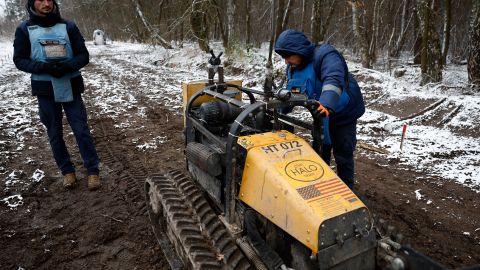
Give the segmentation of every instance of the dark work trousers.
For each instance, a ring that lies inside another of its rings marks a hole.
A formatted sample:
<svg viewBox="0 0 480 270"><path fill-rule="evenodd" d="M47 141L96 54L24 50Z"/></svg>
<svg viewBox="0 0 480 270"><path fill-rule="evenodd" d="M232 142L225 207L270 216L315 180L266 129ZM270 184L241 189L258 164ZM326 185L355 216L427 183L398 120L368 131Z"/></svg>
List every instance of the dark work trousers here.
<svg viewBox="0 0 480 270"><path fill-rule="evenodd" d="M329 127L330 136L332 144L330 145L323 145L322 152L322 159L328 164L330 164L332 149L337 168L337 174L343 181L346 184L352 189L354 185L354 159L353 154L357 143L356 134L356 120L354 123L339 126L331 125Z"/></svg>
<svg viewBox="0 0 480 270"><path fill-rule="evenodd" d="M75 168L71 160L63 138L63 126L62 122L63 116L62 107L69 124L74 134L79 150L84 162L84 166L87 170L88 175L99 174L98 168L99 160L87 122L87 116L86 109L80 94L75 94L72 102L58 103L54 102L54 98L47 96L37 96L39 107L39 111L40 119L47 129L48 135L54 158L63 175L70 173L75 172Z"/></svg>

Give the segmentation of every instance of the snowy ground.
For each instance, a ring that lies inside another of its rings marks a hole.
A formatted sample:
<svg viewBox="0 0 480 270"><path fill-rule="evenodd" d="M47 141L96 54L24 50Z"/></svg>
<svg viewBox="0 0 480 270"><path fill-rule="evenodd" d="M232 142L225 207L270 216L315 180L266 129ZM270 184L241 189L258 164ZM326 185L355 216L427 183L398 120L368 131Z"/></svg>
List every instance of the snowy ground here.
<svg viewBox="0 0 480 270"><path fill-rule="evenodd" d="M415 67L404 67L406 75L397 79L384 72L364 69L358 64L349 62L350 70L358 77L367 102L367 113L359 120L358 137L361 145L371 146L381 150L371 152L371 155L383 155L384 159L395 160L401 165L412 170L454 181L478 191L480 190L480 139L478 133L480 125L480 94L466 91L467 75L465 66L448 67L444 72L444 80L442 84L419 86L419 70ZM119 80L130 80L140 87L129 89L120 87L117 80L103 81L100 74L87 77L86 84L103 89L95 99L95 103L102 108L101 113L115 119L129 109L135 108L141 113L144 108L135 106L137 102L130 91L147 91L146 95L155 100L161 100L177 113L181 114L181 82L202 79L205 75L207 54L199 53L194 45L186 44L181 48L171 50L139 44L115 42L106 46L94 46L88 42L92 65L106 66L111 70L104 70L118 76ZM15 69L12 62L12 42L7 40L0 40L0 106L3 112L0 116L0 126L4 133L0 139L0 154L3 159L8 159L22 151L25 138L35 137L41 127L37 120L36 100L30 96L28 75ZM236 70L235 79L246 78L244 84L258 89L263 77L266 48L247 52L236 51L235 56L227 59L229 65L227 70ZM15 182L16 176L22 172L13 168L6 168L0 164L0 173L6 176L7 188ZM161 138L148 142L137 141L139 148L146 149L162 142ZM129 118L118 119L118 128L126 128L130 126ZM115 63L120 61L130 62L135 65L135 69L127 69ZM408 111L412 101L424 103L423 107L416 106L416 111ZM13 85L8 83L10 77L21 77L20 83ZM283 70L283 60L276 58L275 67L279 70ZM401 150L400 145L404 125L406 125L406 135ZM113 58L95 58L100 52ZM423 108L429 109L423 113L415 116ZM150 72L152 65L156 67L154 72ZM38 179L38 176L32 175L31 179ZM6 202L11 200L3 198Z"/></svg>

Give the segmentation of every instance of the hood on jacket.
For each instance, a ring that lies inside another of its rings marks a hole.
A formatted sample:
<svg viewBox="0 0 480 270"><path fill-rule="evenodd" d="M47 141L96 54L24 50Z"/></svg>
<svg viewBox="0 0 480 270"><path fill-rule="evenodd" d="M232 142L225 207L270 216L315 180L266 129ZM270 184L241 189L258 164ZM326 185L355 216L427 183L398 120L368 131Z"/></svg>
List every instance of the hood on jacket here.
<svg viewBox="0 0 480 270"><path fill-rule="evenodd" d="M57 2L53 0L53 4L54 6L52 12L50 13L46 16L45 17L39 16L35 10L34 5L35 0L28 0L26 6L27 11L29 15L30 21L36 24L39 24L40 26L49 27L54 25L60 21L61 17L59 9Z"/></svg>
<svg viewBox="0 0 480 270"><path fill-rule="evenodd" d="M299 31L291 29L289 29L282 32L278 37L275 46L275 52L284 57L289 56L294 54L301 55L304 61L310 62L312 58L314 53L315 46L305 35L305 34Z"/></svg>

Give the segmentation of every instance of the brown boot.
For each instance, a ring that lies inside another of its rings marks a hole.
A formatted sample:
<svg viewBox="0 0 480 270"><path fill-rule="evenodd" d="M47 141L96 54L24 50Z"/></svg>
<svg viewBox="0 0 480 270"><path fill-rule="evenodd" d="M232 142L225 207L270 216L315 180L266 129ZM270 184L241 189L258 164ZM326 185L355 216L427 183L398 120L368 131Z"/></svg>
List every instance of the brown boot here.
<svg viewBox="0 0 480 270"><path fill-rule="evenodd" d="M87 177L88 185L88 189L92 191L95 190L96 190L101 187L100 179L98 175L90 175Z"/></svg>
<svg viewBox="0 0 480 270"><path fill-rule="evenodd" d="M75 187L76 181L76 177L75 173L68 173L64 175L64 180L63 182L64 188L69 189Z"/></svg>

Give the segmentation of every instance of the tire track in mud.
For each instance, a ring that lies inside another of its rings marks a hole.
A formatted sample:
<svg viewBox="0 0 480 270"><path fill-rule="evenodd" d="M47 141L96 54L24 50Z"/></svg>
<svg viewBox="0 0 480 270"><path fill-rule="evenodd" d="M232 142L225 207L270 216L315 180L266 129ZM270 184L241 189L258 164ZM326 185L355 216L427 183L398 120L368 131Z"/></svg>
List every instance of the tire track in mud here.
<svg viewBox="0 0 480 270"><path fill-rule="evenodd" d="M167 94L165 98L160 98L156 101L147 96L149 85L136 88L132 86L139 86L141 80L134 75L117 78L113 78L112 73L106 72L102 66L91 64L86 71L100 74L108 81L117 81L118 87L131 90L126 92L133 97L136 102L135 107L143 107L142 115L134 116L140 112L133 110L121 113L116 117L111 118L98 111L95 99L87 97L88 107L93 108L95 117L89 122L93 129L101 133L95 135L97 150L102 156L102 162L108 169L112 179L111 188L117 192L119 196L135 209L133 215L146 215L146 208L144 201L143 186L145 181L150 173L161 171L172 168L179 168L179 164L171 163L172 157L183 150L183 142L181 138L181 123L176 116L171 116L172 122L168 116L175 113L166 108L172 107L159 101L173 100L179 95ZM158 136L155 132L166 135L166 145L155 145L151 147L159 147L157 151L143 152L139 146L138 137L145 141L151 140ZM132 63L120 60L118 64L115 59L111 61L106 61L110 67L119 65L123 68L128 65L132 69ZM126 118L135 119L129 127L123 128L117 124ZM97 92L102 91L101 88L92 87L92 93L88 94L92 96ZM173 149L174 155L170 146L182 147Z"/></svg>

